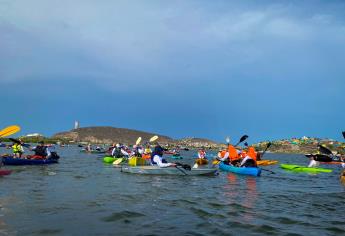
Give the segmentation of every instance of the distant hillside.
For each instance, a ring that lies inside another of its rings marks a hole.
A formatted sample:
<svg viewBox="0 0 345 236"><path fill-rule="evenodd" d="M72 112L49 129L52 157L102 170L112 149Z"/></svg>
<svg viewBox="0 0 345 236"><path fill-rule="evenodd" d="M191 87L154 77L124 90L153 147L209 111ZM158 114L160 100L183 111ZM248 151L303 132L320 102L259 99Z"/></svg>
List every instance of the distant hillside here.
<svg viewBox="0 0 345 236"><path fill-rule="evenodd" d="M128 129L111 127L86 127L82 128L74 129L70 131L66 132L61 132L54 135L53 134L53 138L62 139L66 139L71 140L77 142L104 143L119 143L132 144L136 141L138 137L142 137L142 143L147 141L155 135L158 135L159 137L158 141L161 143L172 143L175 141L169 137L162 135L140 131Z"/></svg>
<svg viewBox="0 0 345 236"><path fill-rule="evenodd" d="M218 147L219 145L219 144L213 141L207 139L197 138L183 138L185 139L176 140L178 144L179 145L189 147Z"/></svg>

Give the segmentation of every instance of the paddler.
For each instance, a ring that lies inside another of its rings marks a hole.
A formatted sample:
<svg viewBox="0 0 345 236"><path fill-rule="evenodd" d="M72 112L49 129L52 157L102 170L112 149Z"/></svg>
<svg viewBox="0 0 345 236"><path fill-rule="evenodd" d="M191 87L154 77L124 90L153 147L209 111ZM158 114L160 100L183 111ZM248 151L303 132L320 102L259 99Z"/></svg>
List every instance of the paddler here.
<svg viewBox="0 0 345 236"><path fill-rule="evenodd" d="M22 143L21 139L17 140L19 141L14 141L12 147L13 152L14 156L14 158L21 158L21 157L24 152L24 150L22 145L23 141Z"/></svg>
<svg viewBox="0 0 345 236"><path fill-rule="evenodd" d="M45 146L43 141L42 141L38 143L40 144L35 147L31 149L31 150L35 152L34 156L39 156L43 158L49 158L51 155L51 153L47 146Z"/></svg>
<svg viewBox="0 0 345 236"><path fill-rule="evenodd" d="M143 155L141 156L145 159L150 159L151 157L152 149L151 151L150 145L151 144L147 143L145 148L144 151Z"/></svg>
<svg viewBox="0 0 345 236"><path fill-rule="evenodd" d="M128 152L124 150L124 146L122 144L118 143L112 151L111 155L116 158L127 157L127 158L129 157L129 153Z"/></svg>
<svg viewBox="0 0 345 236"><path fill-rule="evenodd" d="M240 157L241 151L237 150L233 145L229 144L227 149L222 151L218 154L218 158L217 159L224 162L224 164L231 165L238 165L240 161Z"/></svg>
<svg viewBox="0 0 345 236"><path fill-rule="evenodd" d="M255 151L254 147L250 146L249 148L248 146L248 152L247 150L245 158L243 158L240 164L240 167L257 167L256 161L257 159L257 153Z"/></svg>
<svg viewBox="0 0 345 236"><path fill-rule="evenodd" d="M169 167L176 167L176 164L174 163L168 163L163 157L163 153L164 149L157 143L157 144L154 149L154 150L151 155L151 165L156 165L162 168Z"/></svg>
<svg viewBox="0 0 345 236"><path fill-rule="evenodd" d="M201 148L198 152L198 158L201 159L206 159L206 153L204 148Z"/></svg>

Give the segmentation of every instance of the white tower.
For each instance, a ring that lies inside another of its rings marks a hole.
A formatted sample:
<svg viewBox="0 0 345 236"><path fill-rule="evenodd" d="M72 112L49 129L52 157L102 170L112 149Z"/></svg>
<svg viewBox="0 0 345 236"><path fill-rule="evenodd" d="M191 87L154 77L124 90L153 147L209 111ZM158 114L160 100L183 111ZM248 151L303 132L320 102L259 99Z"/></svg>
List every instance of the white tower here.
<svg viewBox="0 0 345 236"><path fill-rule="evenodd" d="M79 127L79 121L75 121L74 128L74 129L78 129Z"/></svg>

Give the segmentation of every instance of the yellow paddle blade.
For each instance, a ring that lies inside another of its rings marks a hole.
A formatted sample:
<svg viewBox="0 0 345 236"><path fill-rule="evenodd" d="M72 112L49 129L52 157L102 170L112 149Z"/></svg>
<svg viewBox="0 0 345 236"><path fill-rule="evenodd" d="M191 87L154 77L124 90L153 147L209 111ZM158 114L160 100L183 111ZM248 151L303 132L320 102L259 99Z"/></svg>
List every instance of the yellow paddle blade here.
<svg viewBox="0 0 345 236"><path fill-rule="evenodd" d="M137 145L141 142L142 138L140 137L139 137L136 142L136 146Z"/></svg>
<svg viewBox="0 0 345 236"><path fill-rule="evenodd" d="M218 160L213 160L212 164L215 165L217 165L221 162Z"/></svg>
<svg viewBox="0 0 345 236"><path fill-rule="evenodd" d="M159 137L156 135L152 137L152 139L151 137L149 141L151 142L156 141Z"/></svg>
<svg viewBox="0 0 345 236"><path fill-rule="evenodd" d="M116 160L113 162L113 165L117 165L121 163L123 159L124 158L120 158Z"/></svg>
<svg viewBox="0 0 345 236"><path fill-rule="evenodd" d="M12 126L6 127L6 128L0 131L0 137L4 137L9 136L16 133L20 131L20 127L16 125L14 125Z"/></svg>

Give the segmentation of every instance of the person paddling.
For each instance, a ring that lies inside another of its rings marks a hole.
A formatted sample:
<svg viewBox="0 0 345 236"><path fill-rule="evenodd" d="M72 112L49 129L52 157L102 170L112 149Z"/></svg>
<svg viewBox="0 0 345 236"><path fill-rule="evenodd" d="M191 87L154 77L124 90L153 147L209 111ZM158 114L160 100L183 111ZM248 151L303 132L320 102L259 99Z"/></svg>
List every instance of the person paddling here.
<svg viewBox="0 0 345 236"><path fill-rule="evenodd" d="M156 165L162 168L169 167L174 167L178 166L174 163L169 163L163 158L163 154L164 150L157 142L157 144L154 149L154 150L151 155L151 165Z"/></svg>
<svg viewBox="0 0 345 236"><path fill-rule="evenodd" d="M14 158L21 158L23 153L24 153L24 149L23 148L21 139L18 140L14 142L13 143L12 148L14 156Z"/></svg>
<svg viewBox="0 0 345 236"><path fill-rule="evenodd" d="M49 158L51 155L51 153L47 146L45 146L43 141L39 142L39 145L35 146L37 147L32 148L32 152L33 151L36 153L33 155L38 156L42 158Z"/></svg>
<svg viewBox="0 0 345 236"><path fill-rule="evenodd" d="M198 152L198 158L201 159L206 159L206 153L204 148L201 148Z"/></svg>
<svg viewBox="0 0 345 236"><path fill-rule="evenodd" d="M233 145L229 144L227 149L220 152L218 158L219 160L224 162L224 164L231 165L238 165L240 161L240 155L241 151L237 150Z"/></svg>
<svg viewBox="0 0 345 236"><path fill-rule="evenodd" d="M257 159L257 153L255 151L254 147L250 146L247 151L246 154L245 159L244 157L240 164L240 167L257 167L256 161Z"/></svg>

